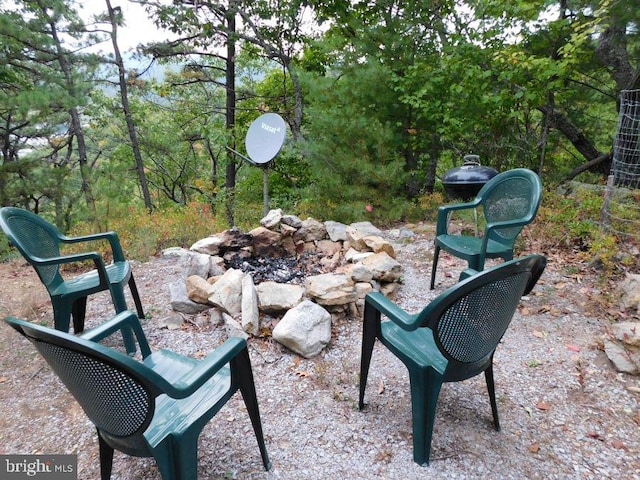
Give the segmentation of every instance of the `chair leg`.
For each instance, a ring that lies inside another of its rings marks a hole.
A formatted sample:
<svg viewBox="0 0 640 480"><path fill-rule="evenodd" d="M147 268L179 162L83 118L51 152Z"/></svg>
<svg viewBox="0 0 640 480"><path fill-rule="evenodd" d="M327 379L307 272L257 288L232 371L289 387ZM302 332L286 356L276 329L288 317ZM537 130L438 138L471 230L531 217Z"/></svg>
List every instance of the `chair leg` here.
<svg viewBox="0 0 640 480"><path fill-rule="evenodd" d="M76 335L84 331L84 327L86 311L87 297L85 296L77 299L73 302L72 309L72 313L74 332Z"/></svg>
<svg viewBox="0 0 640 480"><path fill-rule="evenodd" d="M436 245L435 247L432 266L431 280L430 285L430 289L432 290L434 289L436 272L438 260L439 259L440 247Z"/></svg>
<svg viewBox="0 0 640 480"><path fill-rule="evenodd" d="M500 426L497 406L495 394L495 388L494 381L493 368L492 363L485 371L485 378L489 395L493 417L495 429L500 432Z"/></svg>
<svg viewBox="0 0 640 480"><path fill-rule="evenodd" d="M139 319L144 319L145 317L144 311L142 305L139 295L137 287L132 273L131 275L128 284L134 301Z"/></svg>
<svg viewBox="0 0 640 480"><path fill-rule="evenodd" d="M114 450L111 446L107 444L98 431L99 445L100 466L101 474L101 480L110 480L112 470Z"/></svg>
<svg viewBox="0 0 640 480"><path fill-rule="evenodd" d="M255 387L252 370L247 348L246 347L241 351L230 362L233 380L231 381L237 386L240 391L249 415L259 448L263 464L266 470L270 469L271 465L266 448Z"/></svg>
<svg viewBox="0 0 640 480"><path fill-rule="evenodd" d="M365 306L363 324L360 377L359 382L359 408L361 411L364 407L364 399L370 364L373 350L376 338L379 332L380 319L381 313L371 305L365 301Z"/></svg>
<svg viewBox="0 0 640 480"><path fill-rule="evenodd" d="M409 370L411 387L412 411L413 439L413 451L414 461L421 465L428 465L430 460L430 453L437 402L443 381L441 376L431 368L425 370L417 369L413 371Z"/></svg>
<svg viewBox="0 0 640 480"><path fill-rule="evenodd" d="M113 284L109 286L116 313L120 313L124 311L128 310L124 293L122 286L118 284ZM134 355L136 351L136 343L132 331L129 327L125 326L122 330L123 341L127 352L130 355Z"/></svg>
<svg viewBox="0 0 640 480"><path fill-rule="evenodd" d="M54 329L65 332L69 332L71 316L72 316L72 309L68 302L52 302L54 317Z"/></svg>
<svg viewBox="0 0 640 480"><path fill-rule="evenodd" d="M153 453L160 475L163 480L197 480L198 460L197 455L198 437L200 433L200 429L196 429L192 431L187 431L179 436L169 435L161 442L153 448Z"/></svg>

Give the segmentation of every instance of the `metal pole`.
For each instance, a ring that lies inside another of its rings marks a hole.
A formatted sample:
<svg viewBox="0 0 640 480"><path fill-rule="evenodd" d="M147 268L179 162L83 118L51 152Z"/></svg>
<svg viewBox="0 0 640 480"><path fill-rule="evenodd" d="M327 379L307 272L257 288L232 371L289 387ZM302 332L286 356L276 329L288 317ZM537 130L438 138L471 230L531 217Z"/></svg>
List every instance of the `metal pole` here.
<svg viewBox="0 0 640 480"><path fill-rule="evenodd" d="M269 209L269 186L268 169L268 165L263 166L263 204L264 216L267 216Z"/></svg>
<svg viewBox="0 0 640 480"><path fill-rule="evenodd" d="M601 209L601 224L606 228L610 227L609 214L609 206L612 194L613 194L615 177L613 175L609 175L605 191L602 208Z"/></svg>

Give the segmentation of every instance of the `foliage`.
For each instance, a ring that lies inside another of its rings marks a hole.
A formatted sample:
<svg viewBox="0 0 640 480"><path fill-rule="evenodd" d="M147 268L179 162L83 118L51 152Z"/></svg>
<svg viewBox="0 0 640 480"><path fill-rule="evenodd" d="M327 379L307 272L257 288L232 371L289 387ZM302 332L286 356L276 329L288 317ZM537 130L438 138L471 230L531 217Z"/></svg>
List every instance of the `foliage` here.
<svg viewBox="0 0 640 480"><path fill-rule="evenodd" d="M146 261L152 256L160 254L163 249L177 246L185 248L189 248L194 242L212 234L223 230L224 222L216 216L208 204L195 202L182 206L176 206L156 210L150 215L143 206L129 208L125 215L117 216L111 216L105 230L112 230L117 232L125 254L128 258ZM80 222L74 228L70 235L79 235L95 233L95 227L89 223Z"/></svg>
<svg viewBox="0 0 640 480"><path fill-rule="evenodd" d="M576 255L581 260L599 267L605 274L617 274L623 270L640 268L637 258L630 253L633 249L625 248L621 240L601 226L600 222L603 197L600 189L578 187L565 195L549 189L545 191L542 204L535 221L528 227L532 238L536 238L536 248L540 251L564 252Z"/></svg>

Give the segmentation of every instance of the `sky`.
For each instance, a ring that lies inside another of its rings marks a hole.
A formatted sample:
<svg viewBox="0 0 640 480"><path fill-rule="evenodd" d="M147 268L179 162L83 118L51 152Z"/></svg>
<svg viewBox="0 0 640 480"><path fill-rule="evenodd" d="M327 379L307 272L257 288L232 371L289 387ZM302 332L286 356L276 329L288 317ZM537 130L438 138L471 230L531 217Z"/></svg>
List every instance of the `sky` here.
<svg viewBox="0 0 640 480"><path fill-rule="evenodd" d="M158 29L149 18L143 7L137 4L129 2L125 0L111 0L111 4L113 8L120 6L125 22L125 26L118 28L118 41L121 51L134 50L139 43L146 43L150 41L155 41L164 40L170 36L170 33ZM79 10L81 16L87 21L91 16L107 11L106 2L103 0L78 0ZM109 40L100 45L99 49L111 51L111 45Z"/></svg>

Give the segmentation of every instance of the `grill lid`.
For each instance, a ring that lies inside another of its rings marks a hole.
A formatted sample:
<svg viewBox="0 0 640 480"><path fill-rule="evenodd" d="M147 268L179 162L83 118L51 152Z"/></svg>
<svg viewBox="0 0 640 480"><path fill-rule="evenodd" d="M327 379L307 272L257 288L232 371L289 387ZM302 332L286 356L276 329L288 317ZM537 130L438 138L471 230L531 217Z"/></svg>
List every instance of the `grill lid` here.
<svg viewBox="0 0 640 480"><path fill-rule="evenodd" d="M490 167L484 166L480 164L478 155L466 155L462 166L449 169L444 175L442 181L443 185L456 185L479 184L483 185L499 173L498 171Z"/></svg>

